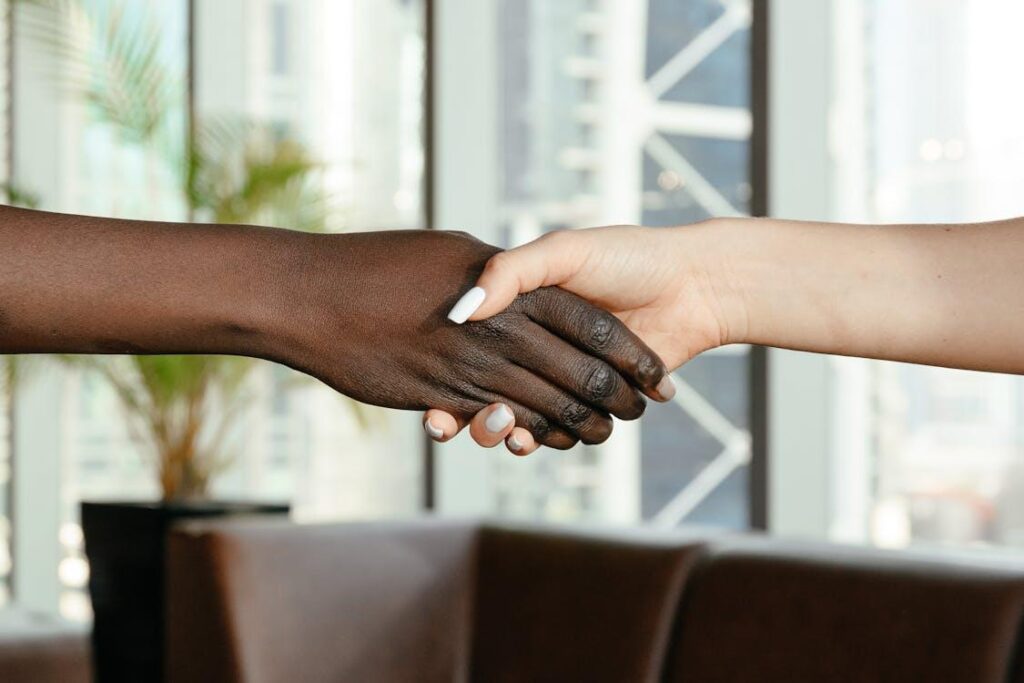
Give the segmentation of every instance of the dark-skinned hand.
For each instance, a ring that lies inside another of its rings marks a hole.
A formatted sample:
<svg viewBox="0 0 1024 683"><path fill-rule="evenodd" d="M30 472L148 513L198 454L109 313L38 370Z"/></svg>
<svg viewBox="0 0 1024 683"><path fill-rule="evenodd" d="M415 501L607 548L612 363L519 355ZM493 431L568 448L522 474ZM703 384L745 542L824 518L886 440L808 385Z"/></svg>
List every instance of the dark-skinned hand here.
<svg viewBox="0 0 1024 683"><path fill-rule="evenodd" d="M280 360L317 377L344 394L367 403L399 409L442 409L464 422L493 402L509 406L517 426L527 429L540 443L557 448L604 441L612 431L611 415L627 420L640 417L646 404L638 389L653 397L665 371L662 361L615 317L562 290L547 287L519 297L507 310L484 321L455 325L445 315L498 250L466 234L440 231L392 231L312 237L308 242L310 256L298 273L282 333L292 338Z"/></svg>
<svg viewBox="0 0 1024 683"><path fill-rule="evenodd" d="M267 358L305 371L355 399L382 406L420 410L437 407L463 422L492 402L509 406L517 425L531 431L539 442L564 449L579 440L592 444L606 439L611 430L610 415L636 419L645 404L637 389L653 397L666 371L658 357L612 316L559 289L540 289L516 299L506 311L483 321L457 326L445 314L498 250L464 234L433 231L406 231L316 235L247 226L172 224L60 214L0 207L0 353L233 354Z"/></svg>

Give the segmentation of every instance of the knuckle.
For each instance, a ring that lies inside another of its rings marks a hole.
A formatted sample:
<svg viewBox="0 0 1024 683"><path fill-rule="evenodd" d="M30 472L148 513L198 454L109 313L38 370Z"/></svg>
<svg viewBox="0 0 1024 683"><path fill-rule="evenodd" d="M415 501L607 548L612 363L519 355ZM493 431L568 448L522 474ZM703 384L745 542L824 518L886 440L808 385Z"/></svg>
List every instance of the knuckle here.
<svg viewBox="0 0 1024 683"><path fill-rule="evenodd" d="M552 431L551 423L544 417L538 414L533 414L528 420L528 429L534 437L538 441L548 438Z"/></svg>
<svg viewBox="0 0 1024 683"><path fill-rule="evenodd" d="M589 399L599 401L610 397L614 391L616 385L615 378L615 374L612 368L602 363L603 364L596 364L589 372L584 387L584 391Z"/></svg>
<svg viewBox="0 0 1024 683"><path fill-rule="evenodd" d="M575 430L582 426L592 415L592 410L583 404L576 401L568 401L562 407L559 412L559 418L560 422L571 429Z"/></svg>
<svg viewBox="0 0 1024 683"><path fill-rule="evenodd" d="M602 349L608 346L612 339L616 328L616 322L611 314L604 311L599 310L592 313L586 323L586 340L592 348L598 349Z"/></svg>

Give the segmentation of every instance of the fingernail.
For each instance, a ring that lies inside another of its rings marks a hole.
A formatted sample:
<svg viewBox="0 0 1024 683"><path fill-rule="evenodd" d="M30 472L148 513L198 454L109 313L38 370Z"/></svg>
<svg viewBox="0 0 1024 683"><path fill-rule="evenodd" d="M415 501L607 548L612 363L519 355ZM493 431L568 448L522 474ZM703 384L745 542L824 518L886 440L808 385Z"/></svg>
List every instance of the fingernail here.
<svg viewBox="0 0 1024 683"><path fill-rule="evenodd" d="M656 388L657 393L661 396L663 401L667 401L673 398L676 393L676 387L671 375L666 374L658 384Z"/></svg>
<svg viewBox="0 0 1024 683"><path fill-rule="evenodd" d="M486 297L486 292L482 287L475 286L465 293L452 308L448 315L449 319L458 324L464 323L482 304Z"/></svg>
<svg viewBox="0 0 1024 683"><path fill-rule="evenodd" d="M509 408L501 403L497 408L490 413L485 420L485 428L491 433L498 433L504 430L512 421L515 418Z"/></svg>
<svg viewBox="0 0 1024 683"><path fill-rule="evenodd" d="M424 429L431 438L438 439L442 438L444 435L444 431L434 426L430 420L427 420L423 423Z"/></svg>
<svg viewBox="0 0 1024 683"><path fill-rule="evenodd" d="M523 445L517 440L515 436L510 435L507 440L507 444L510 449L514 452L519 452L523 450Z"/></svg>

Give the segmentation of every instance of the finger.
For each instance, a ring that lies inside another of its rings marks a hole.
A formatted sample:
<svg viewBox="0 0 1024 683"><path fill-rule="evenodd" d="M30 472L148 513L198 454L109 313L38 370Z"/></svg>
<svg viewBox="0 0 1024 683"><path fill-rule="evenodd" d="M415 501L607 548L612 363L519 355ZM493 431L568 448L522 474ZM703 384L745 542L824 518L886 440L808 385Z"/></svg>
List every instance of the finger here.
<svg viewBox="0 0 1024 683"><path fill-rule="evenodd" d="M559 450L566 450L572 448L578 443L579 439L576 435L570 433L542 414L527 408L513 401L506 401L516 416L516 425L531 434L534 441L542 445Z"/></svg>
<svg viewBox="0 0 1024 683"><path fill-rule="evenodd" d="M485 422L490 412L500 403L509 407L515 417L515 426L531 434L532 440L541 445L561 450L565 450L571 448L577 444L578 438L562 429L545 416L511 399L494 395L482 402L488 405L481 409L477 413L471 420L471 437L481 445L488 446L496 443L492 438L488 438ZM474 423L479 425L475 431L472 427ZM477 438L478 433L483 435L483 440ZM476 400L472 401L478 404Z"/></svg>
<svg viewBox="0 0 1024 683"><path fill-rule="evenodd" d="M633 386L608 364L601 360L585 353L539 325L529 322L517 330L519 338L510 353L513 360L519 365L541 376L588 404L622 419L631 420L639 418L645 410L646 402Z"/></svg>
<svg viewBox="0 0 1024 683"><path fill-rule="evenodd" d="M517 456L524 456L534 452L539 446L528 431L519 427L515 427L505 439L506 445L510 452Z"/></svg>
<svg viewBox="0 0 1024 683"><path fill-rule="evenodd" d="M522 298L522 311L539 324L586 353L605 361L649 397L658 401L668 401L675 395L675 387L666 367L658 355L611 313L594 306L572 293L556 288L547 287L530 293Z"/></svg>
<svg viewBox="0 0 1024 683"><path fill-rule="evenodd" d="M470 422L470 433L473 439L480 445L484 447L492 447L504 441L505 437L510 433L515 425L515 417L511 409L504 403L493 404L478 412Z"/></svg>
<svg viewBox="0 0 1024 683"><path fill-rule="evenodd" d="M437 442L442 443L447 441L454 437L465 425L465 421L448 412L432 409L425 412L423 418L423 427L428 436Z"/></svg>
<svg viewBox="0 0 1024 683"><path fill-rule="evenodd" d="M589 240L584 236L567 230L548 234L526 245L494 255L487 263L475 287L469 290L455 305L449 314L449 319L460 324L468 320L482 320L503 310L521 293L531 291L539 287L561 284L577 273L585 257L584 245Z"/></svg>
<svg viewBox="0 0 1024 683"><path fill-rule="evenodd" d="M499 380L502 393L509 399L546 418L549 424L569 434L586 444L603 443L612 433L613 425L611 418L605 413L581 401L573 395L537 376L531 371L516 365L511 365L501 375ZM544 442L543 436L532 423L518 424L532 432L537 439Z"/></svg>

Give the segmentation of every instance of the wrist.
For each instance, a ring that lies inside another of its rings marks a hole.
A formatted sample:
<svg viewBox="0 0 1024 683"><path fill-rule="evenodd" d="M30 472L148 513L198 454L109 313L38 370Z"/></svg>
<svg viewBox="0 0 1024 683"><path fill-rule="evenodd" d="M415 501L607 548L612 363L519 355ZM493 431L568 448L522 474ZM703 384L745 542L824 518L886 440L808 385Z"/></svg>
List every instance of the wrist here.
<svg viewBox="0 0 1024 683"><path fill-rule="evenodd" d="M234 275L233 300L223 314L230 345L240 355L262 358L296 367L305 366L308 331L317 324L318 297L325 295L322 289L328 287L339 294L347 289L338 283L345 269L333 274L329 282L316 273L323 270L319 261L323 252L320 243L329 237L281 229L254 229L245 243L246 248L236 252L238 260L225 267Z"/></svg>
<svg viewBox="0 0 1024 683"><path fill-rule="evenodd" d="M719 345L750 343L755 335L754 322L760 317L754 309L758 303L757 292L758 269L754 266L752 257L756 252L751 243L757 232L759 219L739 218L714 218L696 224L684 226L675 229L680 250L678 263L689 264L680 269L686 282L682 286L696 286L699 290L699 300L705 302L717 322L719 330Z"/></svg>
<svg viewBox="0 0 1024 683"><path fill-rule="evenodd" d="M731 343L745 343L813 351L835 349L851 319L844 307L855 287L865 276L859 273L858 263L870 263L870 254L861 259L850 258L863 246L849 237L866 234L863 229L809 222L743 217L715 219L715 242L710 279L719 295Z"/></svg>

